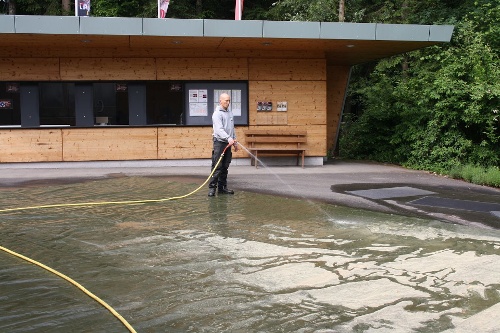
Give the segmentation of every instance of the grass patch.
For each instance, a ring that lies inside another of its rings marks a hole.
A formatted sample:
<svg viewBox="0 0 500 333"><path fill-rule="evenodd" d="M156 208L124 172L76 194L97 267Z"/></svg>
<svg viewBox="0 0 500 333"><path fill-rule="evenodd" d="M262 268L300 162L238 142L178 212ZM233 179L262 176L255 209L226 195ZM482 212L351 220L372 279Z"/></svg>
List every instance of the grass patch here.
<svg viewBox="0 0 500 333"><path fill-rule="evenodd" d="M466 165L462 166L457 166L449 170L446 174L451 177L457 179L462 179L468 182L476 184L489 186L494 187L500 187L500 169L497 167L483 167L471 165Z"/></svg>

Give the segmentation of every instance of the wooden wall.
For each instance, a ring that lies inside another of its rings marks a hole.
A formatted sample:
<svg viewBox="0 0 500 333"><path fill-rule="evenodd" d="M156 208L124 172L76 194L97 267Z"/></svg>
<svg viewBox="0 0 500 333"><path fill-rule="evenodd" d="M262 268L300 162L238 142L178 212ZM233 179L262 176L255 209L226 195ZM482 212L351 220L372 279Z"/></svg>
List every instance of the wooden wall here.
<svg viewBox="0 0 500 333"><path fill-rule="evenodd" d="M191 52L193 57L178 58L165 56L151 57L94 58L89 56L81 57L76 56L37 58L0 58L0 81L31 81L126 80L244 80L249 82L249 127L237 127L238 139L245 145L243 131L248 128L298 129L307 131L307 156L325 156L335 134L346 84L346 68L327 67L325 59L317 56L294 58L287 54L281 59L276 53L270 58L252 58L250 50L246 56L241 51L239 57L215 58L196 57L196 53ZM93 128L28 129L0 129L1 162L70 161L211 158L211 127L168 127L118 128L101 126ZM257 101L273 101L273 112L256 112ZM276 101L288 101L288 112L276 112ZM247 157L243 151L234 157Z"/></svg>
<svg viewBox="0 0 500 333"><path fill-rule="evenodd" d="M62 139L61 130L57 129L23 130L11 129L0 129L0 146L2 151L0 155L0 162L49 162L62 160Z"/></svg>
<svg viewBox="0 0 500 333"><path fill-rule="evenodd" d="M62 161L114 160L136 160L158 159L158 142L157 137L158 129L154 127L138 128L103 128L97 127L92 129L76 128L65 128L61 130L62 134Z"/></svg>
<svg viewBox="0 0 500 333"><path fill-rule="evenodd" d="M206 159L211 157L212 144L211 137L212 132L211 127L150 127L144 128L134 127L126 128L100 127L92 128L29 129L0 129L0 146L2 150L0 157L0 162L4 163L13 162L52 162L75 161L94 161L176 159ZM237 127L237 137L244 138L244 130L249 127ZM248 157L244 150L234 154L235 158Z"/></svg>

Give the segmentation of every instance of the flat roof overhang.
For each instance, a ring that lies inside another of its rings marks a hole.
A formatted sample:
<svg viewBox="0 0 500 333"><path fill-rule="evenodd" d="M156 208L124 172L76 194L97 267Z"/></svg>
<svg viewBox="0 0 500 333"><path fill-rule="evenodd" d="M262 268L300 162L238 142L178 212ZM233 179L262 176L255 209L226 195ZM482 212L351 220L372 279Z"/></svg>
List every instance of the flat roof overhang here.
<svg viewBox="0 0 500 333"><path fill-rule="evenodd" d="M161 19L153 18L80 17L66 16L18 16L0 15L0 38L1 42L0 57L11 57L16 49L42 49L49 48L56 51L50 54L57 56L57 50L77 49L120 49L123 57L134 56L134 50L142 50L146 49L168 51L175 57L175 50L196 50L192 57L198 57L201 50L221 52L230 51L244 51L255 52L256 57L264 57L267 51L276 53L285 51L322 54L329 65L356 65L441 43L450 41L454 27L449 25L412 25L365 23L257 21Z"/></svg>

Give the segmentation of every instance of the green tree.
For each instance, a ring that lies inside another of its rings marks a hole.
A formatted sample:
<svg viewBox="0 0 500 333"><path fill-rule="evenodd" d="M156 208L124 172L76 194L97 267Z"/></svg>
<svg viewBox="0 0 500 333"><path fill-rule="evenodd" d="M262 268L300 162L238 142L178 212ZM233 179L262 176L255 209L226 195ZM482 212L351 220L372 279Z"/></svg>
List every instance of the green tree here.
<svg viewBox="0 0 500 333"><path fill-rule="evenodd" d="M351 122L352 114L343 130L340 151L345 157L365 158L402 164L417 168L439 171L448 170L456 165L472 164L486 166L500 165L500 141L499 121L500 79L498 50L495 35L490 32L497 29L484 22L498 22L498 11L489 6L464 7L473 10L463 16L457 24L452 44L432 47L405 55L410 65L404 76L400 67L405 57L399 56L379 61L369 76L359 79L354 85L354 101L362 101L363 112Z"/></svg>
<svg viewBox="0 0 500 333"><path fill-rule="evenodd" d="M6 2L6 7L4 8L4 12L10 15L74 15L73 9L69 0L10 0ZM0 14L2 11L0 9Z"/></svg>
<svg viewBox="0 0 500 333"><path fill-rule="evenodd" d="M235 0L171 0L166 18L199 19L234 19ZM156 17L157 13L157 0L129 0L125 1L119 0L93 0L92 5L92 16L125 17ZM247 3L244 9L243 16L244 19L263 19L267 10L273 1L267 0L260 0Z"/></svg>
<svg viewBox="0 0 500 333"><path fill-rule="evenodd" d="M339 10L341 8L339 0L312 0L308 1L300 0L281 0L274 2L267 16L268 19L280 21L308 21L331 22L339 21ZM344 21L356 21L352 14L356 11L348 6L354 6L357 1L347 2L344 14Z"/></svg>

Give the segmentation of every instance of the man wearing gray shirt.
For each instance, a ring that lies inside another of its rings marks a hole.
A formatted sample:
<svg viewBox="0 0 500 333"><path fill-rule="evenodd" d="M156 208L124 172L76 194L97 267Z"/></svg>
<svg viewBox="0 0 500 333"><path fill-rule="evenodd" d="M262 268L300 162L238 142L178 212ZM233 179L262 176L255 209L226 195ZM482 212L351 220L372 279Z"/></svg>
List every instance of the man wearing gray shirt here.
<svg viewBox="0 0 500 333"><path fill-rule="evenodd" d="M212 163L211 171L214 169L224 150L228 145L234 147L235 151L238 151L234 126L234 121L232 112L229 108L230 100L230 96L224 92L219 98L219 104L216 108L212 116L213 128L213 140ZM234 191L227 188L227 181L228 169L231 162L232 156L231 148L229 147L226 151L220 163L217 168L213 173L212 178L209 184L209 191L208 196L214 196L218 187L218 194L234 194Z"/></svg>

